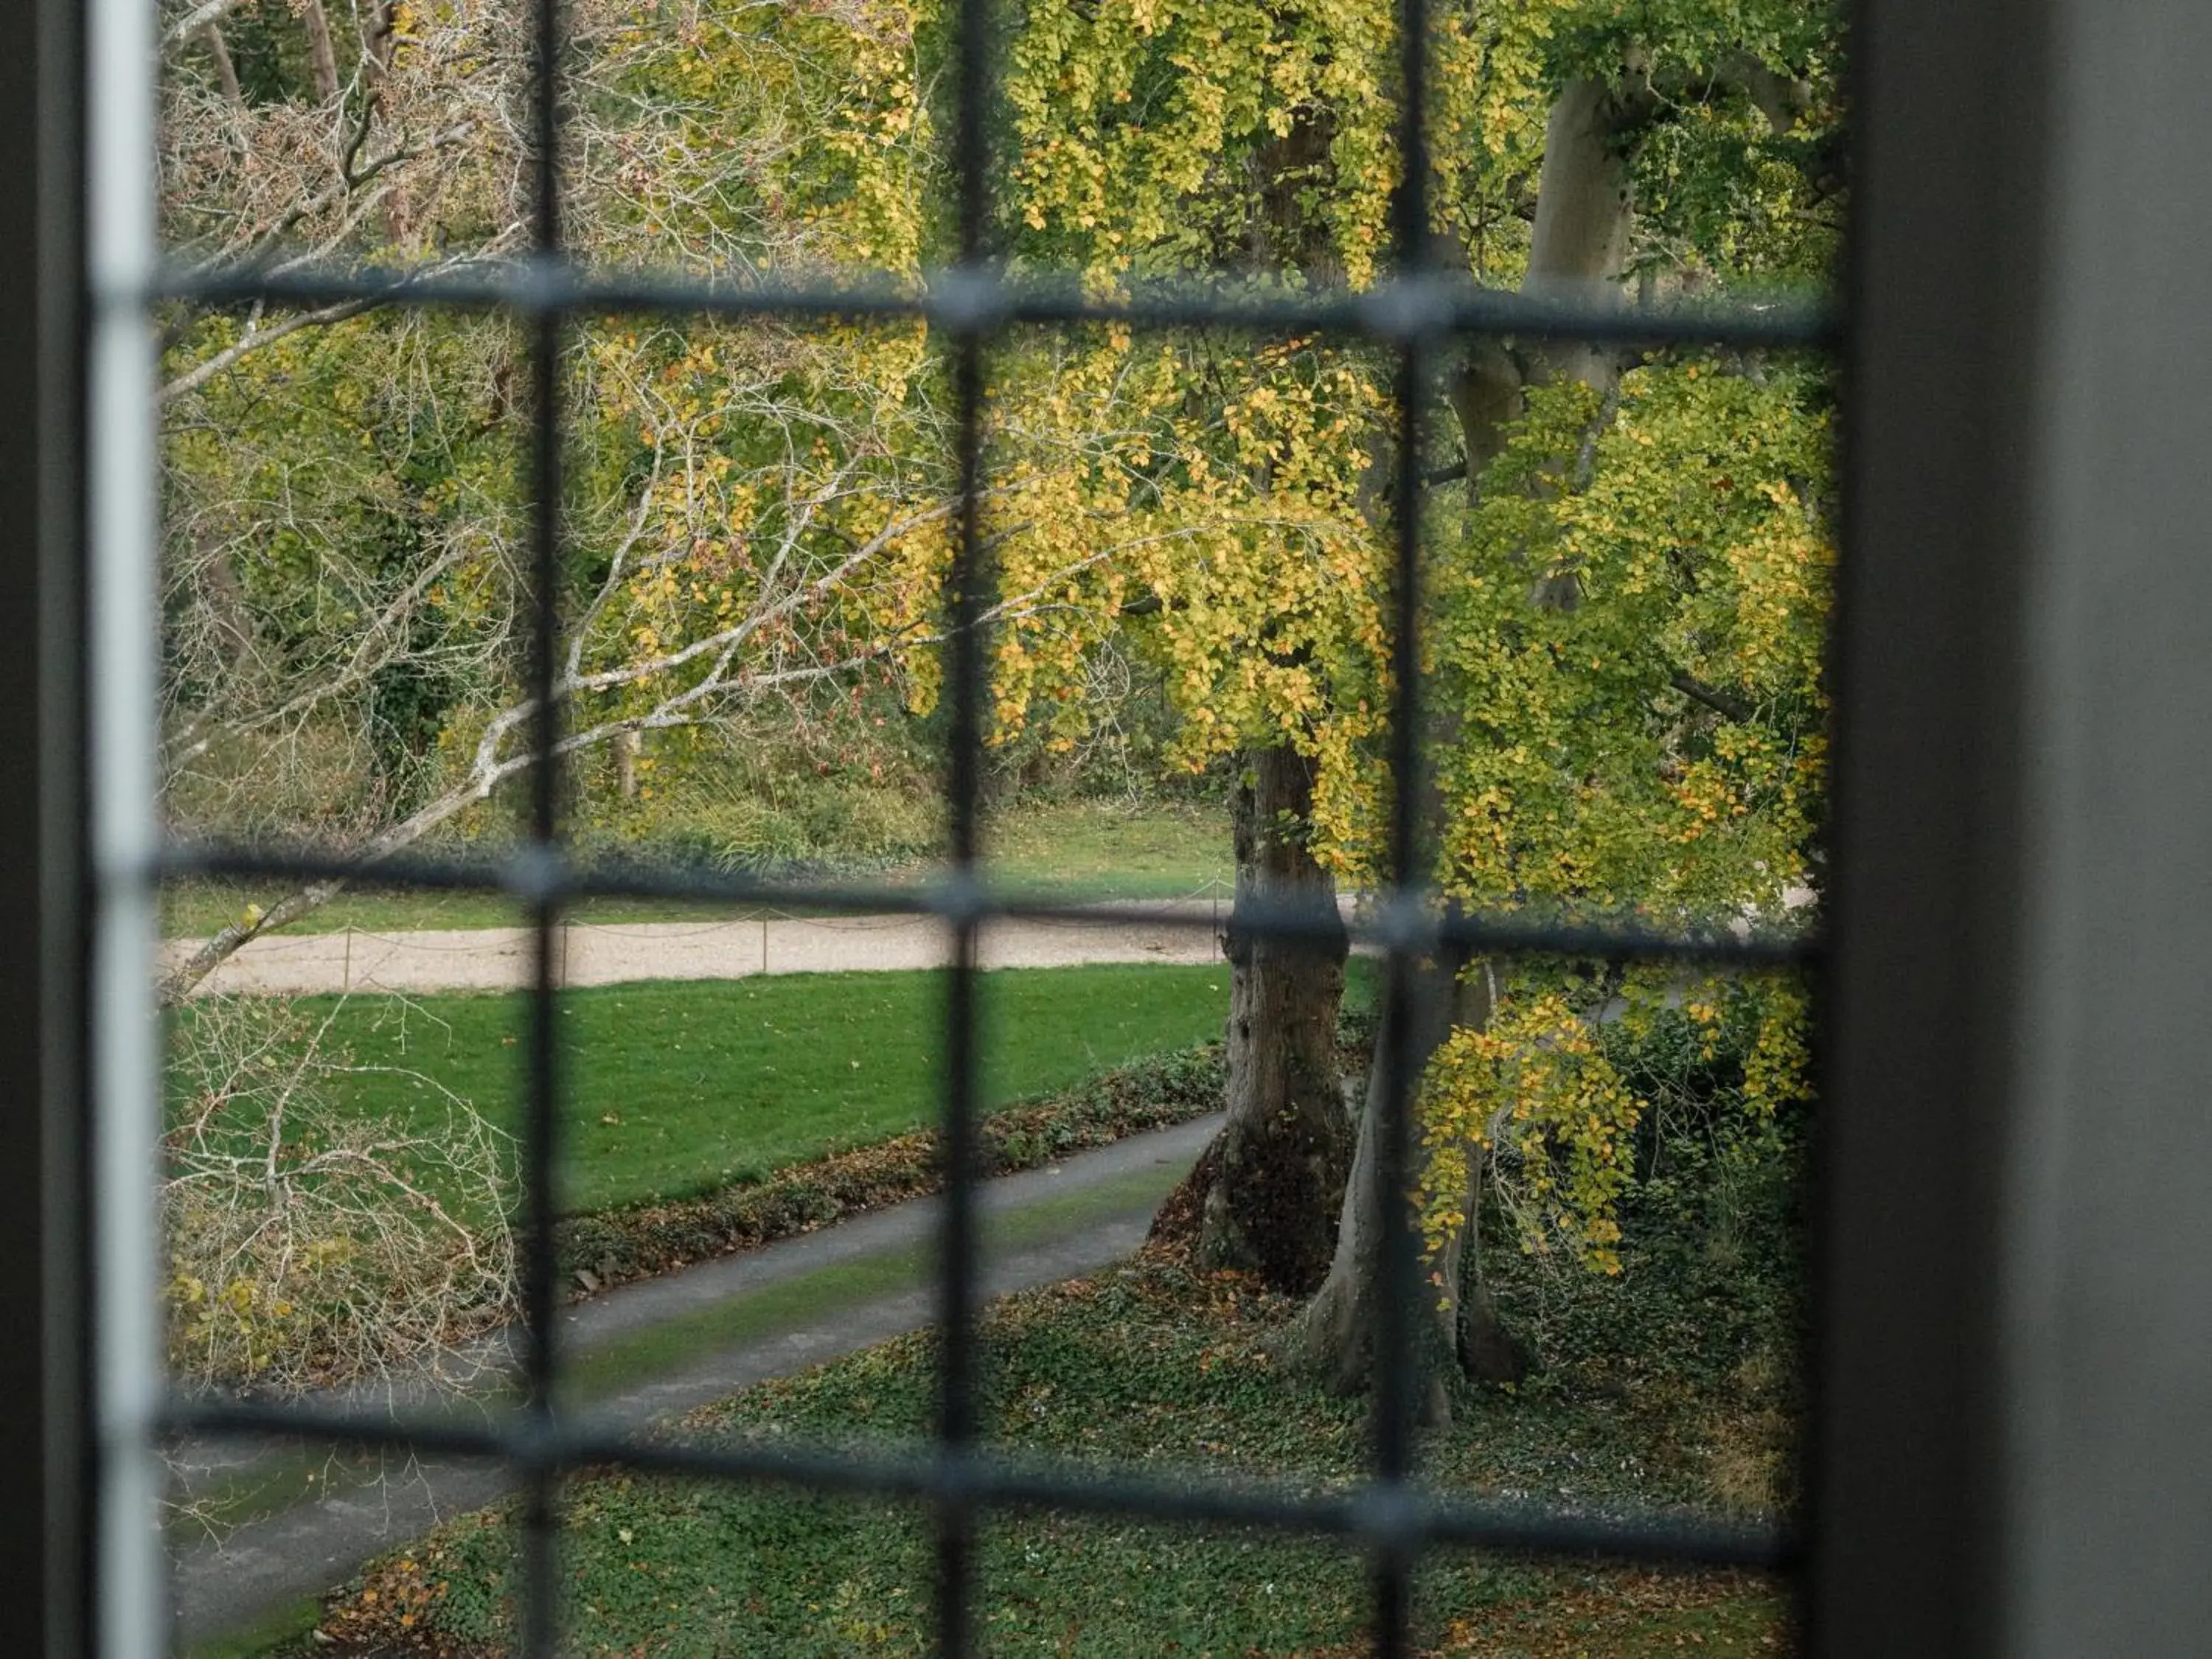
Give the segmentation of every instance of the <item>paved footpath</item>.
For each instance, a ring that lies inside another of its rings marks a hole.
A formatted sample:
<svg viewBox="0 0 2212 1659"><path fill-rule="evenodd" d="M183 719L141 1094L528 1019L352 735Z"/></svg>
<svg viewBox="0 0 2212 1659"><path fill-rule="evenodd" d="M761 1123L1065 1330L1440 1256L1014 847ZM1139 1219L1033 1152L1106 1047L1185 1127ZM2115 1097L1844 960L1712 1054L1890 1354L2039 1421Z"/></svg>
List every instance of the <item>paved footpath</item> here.
<svg viewBox="0 0 2212 1659"><path fill-rule="evenodd" d="M720 980L758 975L935 968L948 961L949 931L935 918L890 915L827 918L784 915L702 922L573 925L562 928L564 983L579 987L653 979ZM527 983L533 936L522 927L373 933L352 929L325 933L281 933L251 941L200 983L197 994L311 994L355 991L416 993L505 990ZM1227 902L1170 900L1123 907L1157 919L1123 923L999 920L984 928L980 957L985 968L1060 966L1100 963L1201 963L1219 959ZM198 941L170 939L162 945L165 967L184 959Z"/></svg>
<svg viewBox="0 0 2212 1659"><path fill-rule="evenodd" d="M764 1380L793 1375L931 1323L938 1310L932 1272L940 1203L931 1197L866 1214L818 1231L617 1289L563 1310L562 1352L586 1376L574 1409L597 1426L621 1431L650 1429ZM482 1465L423 1461L375 1481L294 1478L307 1494L216 1540L185 1541L173 1560L178 1634L186 1641L208 1640L343 1582L367 1562L456 1516L491 1504L513 1488L507 1477ZM1099 1272L1141 1244L1156 1207L1188 1170L1220 1123L1215 1115L981 1184L982 1291L994 1296ZM185 1490L207 1497L228 1483L267 1479L278 1455L241 1445L201 1443L179 1448L177 1469Z"/></svg>

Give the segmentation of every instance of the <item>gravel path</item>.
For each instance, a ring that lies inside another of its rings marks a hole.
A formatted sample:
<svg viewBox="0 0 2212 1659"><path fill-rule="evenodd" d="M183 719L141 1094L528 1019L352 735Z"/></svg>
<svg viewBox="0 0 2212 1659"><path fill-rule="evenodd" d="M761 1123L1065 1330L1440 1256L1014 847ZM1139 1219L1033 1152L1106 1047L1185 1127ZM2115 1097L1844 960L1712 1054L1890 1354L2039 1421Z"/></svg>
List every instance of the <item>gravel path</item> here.
<svg viewBox="0 0 2212 1659"><path fill-rule="evenodd" d="M563 927L565 983L582 987L659 979L728 979L765 974L928 969L945 964L950 938L943 924L926 916L874 915L835 918L786 916L690 923L579 924ZM522 987L529 973L532 936L524 928L279 933L252 941L203 981L194 994L313 994L353 991L420 993L503 990ZM1133 907L1158 919L1134 924L1000 921L984 928L981 958L985 968L1048 967L1104 963L1200 963L1218 960L1228 906L1218 902L1162 901ZM161 946L165 968L184 959L198 941L169 939Z"/></svg>

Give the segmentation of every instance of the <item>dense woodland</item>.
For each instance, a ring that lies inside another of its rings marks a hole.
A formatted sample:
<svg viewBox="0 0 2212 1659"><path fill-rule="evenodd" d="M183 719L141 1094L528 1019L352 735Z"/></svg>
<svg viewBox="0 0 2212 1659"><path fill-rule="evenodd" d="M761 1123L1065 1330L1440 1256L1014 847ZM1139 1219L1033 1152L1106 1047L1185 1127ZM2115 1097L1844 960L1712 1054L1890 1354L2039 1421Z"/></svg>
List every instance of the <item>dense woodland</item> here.
<svg viewBox="0 0 2212 1659"><path fill-rule="evenodd" d="M1818 911L1827 699L1822 666L1836 531L1832 369L1812 355L1490 341L1454 346L1433 365L1415 501L1395 486L1394 360L1362 341L1087 325L1018 331L989 353L984 513L994 791L1117 791L1212 803L1235 846L1239 899L1323 909L1387 880L1393 538L1410 514L1424 536L1425 868L1438 905L1705 932L1799 927ZM922 323L711 322L627 316L578 322L565 337L562 701L568 805L580 854L846 869L926 854L935 842L946 575L957 523L947 360ZM179 304L161 319L167 519L164 800L181 833L318 842L368 854L507 837L531 737L523 683L526 380L518 331L497 318L348 304L304 311ZM1632 308L1769 302L1819 294L1837 256L1845 187L1838 7L1783 0L1447 0L1433 6L1432 251L1476 285ZM1389 277L1397 168L1395 9L1382 0L1038 0L1001 7L991 241L1009 268L1109 296L1180 278L1255 292L1362 289ZM947 9L937 0L574 0L564 70L564 230L576 259L736 283L919 284L953 253ZM529 240L526 28L510 0L214 0L167 13L162 212L175 258L207 271L341 264L464 274L519 258ZM1649 1054L1728 1072L1729 1109L1760 1123L1806 1095L1804 998L1796 981L1543 959L1433 962L1414 990L1423 1055L1417 1203L1438 1297L1438 1369L1511 1382L1530 1357L1493 1297L1477 1236L1618 1273L1622 1211L1673 1088ZM1199 1258L1304 1304L1277 1340L1343 1389L1365 1376L1364 1267L1382 1224L1361 1203L1376 1119L1340 1037L1345 949L1239 938L1232 921L1226 1127L1184 1194ZM332 899L321 885L259 895L167 988L176 1000L228 952Z"/></svg>

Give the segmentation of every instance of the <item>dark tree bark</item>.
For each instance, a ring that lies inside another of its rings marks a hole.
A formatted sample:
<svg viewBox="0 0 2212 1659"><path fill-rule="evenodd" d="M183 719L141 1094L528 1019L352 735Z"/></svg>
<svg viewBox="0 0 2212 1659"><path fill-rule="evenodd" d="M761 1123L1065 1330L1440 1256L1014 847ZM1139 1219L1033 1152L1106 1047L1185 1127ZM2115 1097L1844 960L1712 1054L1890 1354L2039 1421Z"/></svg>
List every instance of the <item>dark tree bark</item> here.
<svg viewBox="0 0 2212 1659"><path fill-rule="evenodd" d="M1204 1185L1198 1245L1201 1262L1252 1272L1274 1289L1304 1295L1321 1283L1334 1247L1334 1220L1352 1156L1352 1130L1343 1098L1335 1043L1348 943L1338 911L1333 876L1312 859L1305 842L1313 801L1311 763L1286 745L1252 752L1233 803L1237 884L1230 924L1232 1000L1226 1041L1227 1121L1196 1176ZM1319 932L1316 938L1288 939L1255 934L1248 926L1255 908L1304 915Z"/></svg>
<svg viewBox="0 0 2212 1659"><path fill-rule="evenodd" d="M1380 1042L1367 1079L1353 1164L1341 1204L1334 1252L1321 1289L1279 1340L1279 1350L1286 1362L1319 1375L1325 1386L1339 1393L1356 1393L1370 1380L1377 1311L1375 1291L1389 1218L1383 1205L1393 1200L1410 1211L1411 1194L1379 1194L1372 1172L1380 1156L1388 1044ZM1449 1421L1449 1409L1442 1379L1455 1364L1494 1380L1516 1380L1526 1370L1517 1342L1504 1328L1474 1260L1472 1215L1479 1194L1480 1161L1468 1195L1468 1215L1430 1266L1439 1294L1423 1296L1415 1322L1415 1362L1425 1376L1424 1413L1432 1422ZM1436 1049L1455 1024L1479 1027L1487 1020L1490 1003L1488 976L1460 957L1424 962L1412 975L1410 1007L1385 1012L1384 1034L1401 1025L1410 1076L1417 1080Z"/></svg>
<svg viewBox="0 0 2212 1659"><path fill-rule="evenodd" d="M1452 1348L1461 1371L1476 1381L1497 1383L1519 1382L1531 1368L1528 1349L1505 1322L1483 1269L1480 1224L1483 1185L1488 1173L1491 1154L1487 1148L1474 1148L1468 1157L1469 1182L1460 1227L1448 1240L1435 1266L1439 1279L1452 1291L1445 1310L1452 1328Z"/></svg>
<svg viewBox="0 0 2212 1659"><path fill-rule="evenodd" d="M320 0L303 0L301 14L309 48L310 64L318 100L325 104L335 102L340 94L341 86L327 15Z"/></svg>
<svg viewBox="0 0 2212 1659"><path fill-rule="evenodd" d="M1232 1004L1226 1039L1226 1124L1189 1176L1162 1207L1156 1231L1196 1212L1196 1253L1201 1263L1254 1273L1272 1289L1305 1295L1321 1283L1333 1250L1335 1219L1352 1156L1352 1123L1345 1104L1335 1041L1349 945L1338 912L1334 877L1308 851L1313 783L1310 763L1285 743L1247 752L1245 774L1231 804L1237 878L1227 945L1232 969ZM1308 110L1251 161L1247 252L1254 270L1298 270L1324 285L1343 275L1324 225L1305 208L1303 181L1328 161L1332 127L1326 115ZM1310 915L1318 936L1303 940L1262 937L1246 926L1255 908ZM1253 479L1263 492L1270 484L1264 465Z"/></svg>
<svg viewBox="0 0 2212 1659"><path fill-rule="evenodd" d="M227 102L234 110L243 107L245 100L240 82L218 22L207 25L198 37L208 52L220 88Z"/></svg>

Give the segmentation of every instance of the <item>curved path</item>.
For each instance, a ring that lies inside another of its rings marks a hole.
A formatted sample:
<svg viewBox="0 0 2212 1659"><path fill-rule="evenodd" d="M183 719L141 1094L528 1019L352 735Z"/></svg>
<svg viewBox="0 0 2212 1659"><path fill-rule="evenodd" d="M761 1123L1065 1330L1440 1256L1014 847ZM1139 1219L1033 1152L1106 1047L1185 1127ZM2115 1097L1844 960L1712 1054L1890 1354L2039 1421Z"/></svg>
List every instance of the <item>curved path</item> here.
<svg viewBox="0 0 2212 1659"><path fill-rule="evenodd" d="M644 1430L765 1380L793 1375L931 1323L939 1310L933 1276L940 1200L931 1197L867 1213L817 1231L621 1287L562 1310L563 1370L574 1378L562 1407L611 1431ZM270 1497L260 1516L217 1540L181 1540L172 1559L177 1632L188 1643L214 1638L345 1581L367 1561L512 1490L504 1473L479 1464L423 1461L386 1473L349 1468L337 1459L237 1443L196 1442L176 1449L173 1470L182 1498L222 1504L225 1490L256 1489ZM1222 1121L1216 1114L979 1185L982 1291L994 1297L1097 1272L1128 1255L1142 1243L1158 1204L1186 1174ZM446 1405L465 1405L493 1377ZM398 1409L420 1409L427 1401L409 1398Z"/></svg>
<svg viewBox="0 0 2212 1659"><path fill-rule="evenodd" d="M848 917L768 916L723 921L571 925L562 927L563 982L577 987L655 979L727 979L768 974L928 969L946 964L950 937L943 924L930 917L873 915ZM388 933L276 933L250 942L201 982L193 994L311 994L355 991L416 993L512 990L528 981L532 935L523 927ZM980 956L985 968L1061 966L1102 963L1201 963L1219 959L1226 902L1170 900L1121 907L1158 917L1153 922L998 921L984 927ZM198 940L166 940L161 947L164 969L187 957Z"/></svg>

